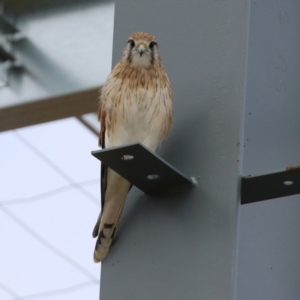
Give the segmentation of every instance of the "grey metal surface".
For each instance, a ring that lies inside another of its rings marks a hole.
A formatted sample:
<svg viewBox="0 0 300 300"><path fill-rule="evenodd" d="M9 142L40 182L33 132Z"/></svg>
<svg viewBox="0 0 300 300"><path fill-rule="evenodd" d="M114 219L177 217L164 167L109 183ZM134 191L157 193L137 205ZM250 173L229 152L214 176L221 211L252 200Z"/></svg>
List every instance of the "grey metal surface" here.
<svg viewBox="0 0 300 300"><path fill-rule="evenodd" d="M149 1L117 0L115 10L113 65L120 59L123 47L131 33L137 31L146 31L154 34L158 41L164 65L168 73L174 93L174 122L171 133L160 149L158 154L182 172L200 178L198 186L188 191L154 196L144 195L136 189L132 189L127 200L116 241L102 265L100 300L120 299L129 300L176 300L180 299L197 300L202 299L227 300L233 298L234 261L238 195L238 168L241 116L243 101L244 71L246 42L245 32L247 13L246 0L214 1L208 0L183 2L179 0Z"/></svg>
<svg viewBox="0 0 300 300"><path fill-rule="evenodd" d="M151 194L163 192L174 191L181 189L187 186L192 187L194 182L188 177L184 175L154 153L139 143L137 143L128 145L95 151L92 151L92 155L101 160L104 164L112 169L125 178L134 185L147 194Z"/></svg>
<svg viewBox="0 0 300 300"><path fill-rule="evenodd" d="M300 109L300 87L299 83L300 73L300 2L293 0L279 0L257 1L251 0L251 7L248 58L248 66L244 149L243 174L259 174L300 164L300 137L299 133L300 123L299 113ZM298 300L300 293L300 240L299 236L300 220L300 195L288 197L241 206L240 210L237 285L237 300Z"/></svg>
<svg viewBox="0 0 300 300"><path fill-rule="evenodd" d="M241 204L246 204L266 200L289 196L297 194L300 194L300 167L298 166L296 167L290 167L280 171L262 175L254 176L249 175L242 178L241 197Z"/></svg>

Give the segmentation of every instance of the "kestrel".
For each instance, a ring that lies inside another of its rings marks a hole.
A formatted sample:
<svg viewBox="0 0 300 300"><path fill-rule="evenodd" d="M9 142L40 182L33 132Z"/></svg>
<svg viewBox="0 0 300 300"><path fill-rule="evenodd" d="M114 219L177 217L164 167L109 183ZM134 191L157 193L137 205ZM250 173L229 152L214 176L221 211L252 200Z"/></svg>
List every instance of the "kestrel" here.
<svg viewBox="0 0 300 300"><path fill-rule="evenodd" d="M101 92L98 114L99 121L101 125L99 144L102 149L137 142L141 143L153 151L166 137L170 129L172 121L172 93L169 80L162 64L156 39L153 35L143 32L137 32L130 36L124 49L122 57L110 74ZM111 169L102 164L101 177L101 198L102 210L93 231L93 237L98 237L96 243L94 254L94 262L101 262L107 255L112 241L116 233L126 198L131 186L129 182Z"/></svg>

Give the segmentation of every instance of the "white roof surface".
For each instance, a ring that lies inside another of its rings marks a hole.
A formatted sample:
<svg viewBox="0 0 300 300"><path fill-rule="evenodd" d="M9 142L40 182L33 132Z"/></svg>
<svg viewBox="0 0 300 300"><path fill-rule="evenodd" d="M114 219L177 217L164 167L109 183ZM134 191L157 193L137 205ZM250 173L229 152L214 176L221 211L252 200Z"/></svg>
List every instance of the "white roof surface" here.
<svg viewBox="0 0 300 300"><path fill-rule="evenodd" d="M97 137L74 118L62 120L25 128L0 134L0 146L1 150L0 163L0 180L1 184L0 197L0 230L1 252L0 285L0 300L23 299L49 299L58 300L97 299L99 294L100 265L93 262L92 255L95 242L91 235L93 227L100 209L100 194L99 190L100 162L90 155L90 151L97 149Z"/></svg>

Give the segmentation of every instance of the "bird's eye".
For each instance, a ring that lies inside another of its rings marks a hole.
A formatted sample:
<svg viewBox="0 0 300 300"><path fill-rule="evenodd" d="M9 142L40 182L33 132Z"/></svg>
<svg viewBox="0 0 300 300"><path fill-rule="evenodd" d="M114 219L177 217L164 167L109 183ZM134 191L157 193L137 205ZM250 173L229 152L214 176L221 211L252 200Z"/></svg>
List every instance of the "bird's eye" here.
<svg viewBox="0 0 300 300"><path fill-rule="evenodd" d="M150 41L149 48L152 49L155 47L153 46L157 46L157 42L153 41L151 43Z"/></svg>
<svg viewBox="0 0 300 300"><path fill-rule="evenodd" d="M134 40L130 39L129 38L128 42L130 45L132 49L135 45L135 44Z"/></svg>

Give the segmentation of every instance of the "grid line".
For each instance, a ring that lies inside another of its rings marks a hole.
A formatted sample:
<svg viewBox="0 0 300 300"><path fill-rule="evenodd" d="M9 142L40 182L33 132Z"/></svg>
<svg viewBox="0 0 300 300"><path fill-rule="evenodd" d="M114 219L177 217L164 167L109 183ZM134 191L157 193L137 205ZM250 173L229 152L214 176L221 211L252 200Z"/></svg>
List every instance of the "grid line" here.
<svg viewBox="0 0 300 300"><path fill-rule="evenodd" d="M13 289L4 284L5 283L0 282L0 289L4 291L11 296L15 298L12 299L18 299L23 300L23 298L18 295Z"/></svg>
<svg viewBox="0 0 300 300"><path fill-rule="evenodd" d="M98 280L94 275L82 266L69 256L67 255L41 236L17 216L6 207L4 205L0 204L0 209L16 223L25 231L36 240L48 249L57 256L79 271L81 273L91 280Z"/></svg>
<svg viewBox="0 0 300 300"><path fill-rule="evenodd" d="M17 296L15 296L8 300L35 300L49 297L54 296L71 293L78 290L89 287L94 285L98 285L99 283L100 282L91 281L88 281L80 283L68 287L57 289L55 289L48 291L34 294L21 297Z"/></svg>
<svg viewBox="0 0 300 300"><path fill-rule="evenodd" d="M33 152L47 164L57 173L76 188L90 200L91 200L94 204L99 205L99 200L95 197L82 188L78 183L74 182L72 178L69 176L55 164L50 160L40 151L27 140L19 133L15 130L13 132L16 137L28 148Z"/></svg>
<svg viewBox="0 0 300 300"><path fill-rule="evenodd" d="M6 206L18 204L26 204L35 202L41 200L45 199L54 195L60 194L73 188L77 185L85 186L95 184L100 182L100 179L96 179L92 180L86 181L75 183L77 184L70 184L45 192L33 196L11 199L0 200L0 203ZM99 207L100 205L100 200L99 202Z"/></svg>

